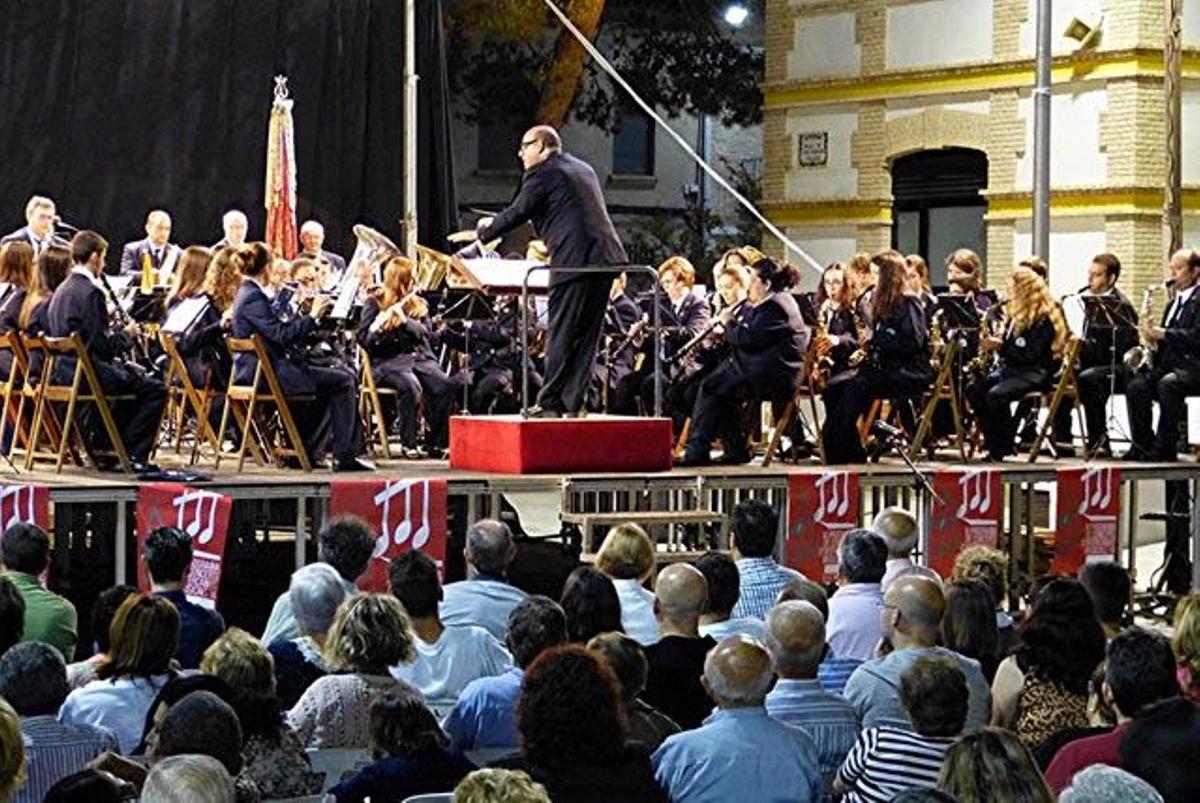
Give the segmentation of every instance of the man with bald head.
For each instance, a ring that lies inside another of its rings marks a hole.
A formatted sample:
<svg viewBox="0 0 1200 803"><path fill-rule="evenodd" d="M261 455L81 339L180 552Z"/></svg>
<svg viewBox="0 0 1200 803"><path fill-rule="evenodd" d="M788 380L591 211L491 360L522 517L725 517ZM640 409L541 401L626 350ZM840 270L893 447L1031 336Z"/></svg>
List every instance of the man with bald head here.
<svg viewBox="0 0 1200 803"><path fill-rule="evenodd" d="M526 593L507 582L507 569L517 554L512 531L505 523L494 519L482 519L468 529L463 553L467 569L467 579L445 585L439 611L442 623L447 626L476 626L485 628L497 639L504 642L509 614L526 597Z"/></svg>
<svg viewBox="0 0 1200 803"><path fill-rule="evenodd" d="M882 591L886 591L893 581L902 575L920 575L941 582L940 576L930 568L914 563L912 555L920 536L920 529L915 516L907 510L897 507L890 507L882 510L876 515L871 525L871 531L882 539L887 549L886 569L880 584Z"/></svg>
<svg viewBox="0 0 1200 803"><path fill-rule="evenodd" d="M712 703L701 682L705 658L716 643L710 636L701 637L698 630L700 617L706 607L708 591L704 575L692 565L680 563L664 567L657 576L653 608L660 629L660 641L645 648L648 667L646 688L642 696L645 701L670 717L685 730L697 727L712 710Z"/></svg>
<svg viewBox="0 0 1200 803"><path fill-rule="evenodd" d="M821 801L825 792L816 745L806 731L771 718L763 704L773 677L772 657L761 643L741 634L725 638L708 654L703 667L703 683L718 709L697 729L670 736L652 756L656 777L675 803L724 803L737 800L788 801Z"/></svg>
<svg viewBox="0 0 1200 803"><path fill-rule="evenodd" d="M778 680L766 699L768 715L786 724L802 728L813 740L817 749L825 788L830 790L835 775L855 743L861 730L857 713L845 698L824 689L818 677L819 667L826 653L824 616L811 602L795 600L783 602L771 610L766 619L766 646L774 662Z"/></svg>
<svg viewBox="0 0 1200 803"><path fill-rule="evenodd" d="M530 221L550 251L550 290L548 306L548 338L544 382L531 416L556 417L582 413L608 304L610 286L615 273L607 270L584 274L555 271L554 267L593 267L627 265L628 259L610 219L596 172L585 162L564 152L560 135L550 126L536 126L525 133L517 153L525 170L514 201L479 229L479 242L491 241ZM473 257L478 242L459 253Z"/></svg>
<svg viewBox="0 0 1200 803"><path fill-rule="evenodd" d="M173 272L181 252L180 247L169 242L172 229L171 216L165 210L157 209L149 212L145 226L147 236L143 239L125 244L121 255L120 274L138 275L147 261L156 273L157 284L167 284Z"/></svg>
<svg viewBox="0 0 1200 803"><path fill-rule="evenodd" d="M931 579L917 576L902 576L895 581L884 595L881 619L883 637L893 650L888 655L865 662L851 676L845 688L845 696L858 712L864 728L888 726L909 730L912 726L900 700L900 676L921 657L932 655L946 656L956 661L964 673L969 694L966 729L971 730L988 725L992 700L990 688L983 675L979 662L936 645L945 608L945 601L941 586Z"/></svg>

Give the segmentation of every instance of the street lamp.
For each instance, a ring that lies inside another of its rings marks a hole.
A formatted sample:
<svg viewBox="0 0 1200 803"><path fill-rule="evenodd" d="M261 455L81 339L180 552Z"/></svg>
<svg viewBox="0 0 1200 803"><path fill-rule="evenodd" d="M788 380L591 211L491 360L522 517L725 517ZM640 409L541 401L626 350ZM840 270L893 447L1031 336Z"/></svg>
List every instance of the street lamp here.
<svg viewBox="0 0 1200 803"><path fill-rule="evenodd" d="M735 28L740 28L745 24L750 15L750 11L745 4L739 2L735 2L727 6L724 13L724 19L726 23Z"/></svg>

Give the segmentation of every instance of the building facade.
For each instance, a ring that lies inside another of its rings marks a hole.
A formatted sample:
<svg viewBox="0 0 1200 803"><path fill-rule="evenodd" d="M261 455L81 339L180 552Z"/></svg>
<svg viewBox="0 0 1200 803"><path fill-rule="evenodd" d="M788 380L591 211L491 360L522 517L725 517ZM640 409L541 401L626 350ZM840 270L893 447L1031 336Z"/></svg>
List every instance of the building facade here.
<svg viewBox="0 0 1200 803"><path fill-rule="evenodd" d="M855 251L895 247L927 257L937 284L947 252L962 245L981 251L996 286L1015 262L1031 253L1033 105L1036 0L767 0L764 148L764 196L769 216L818 261L844 260ZM1106 250L1118 254L1125 266L1124 286L1133 292L1161 278L1166 250L1162 214L1166 159L1166 103L1163 90L1164 0L1055 0L1051 148L1051 286L1057 294L1080 288L1092 255ZM1200 0L1183 0L1183 161L1185 245L1200 246ZM1063 35L1074 17L1099 30L1099 36L1084 44Z"/></svg>

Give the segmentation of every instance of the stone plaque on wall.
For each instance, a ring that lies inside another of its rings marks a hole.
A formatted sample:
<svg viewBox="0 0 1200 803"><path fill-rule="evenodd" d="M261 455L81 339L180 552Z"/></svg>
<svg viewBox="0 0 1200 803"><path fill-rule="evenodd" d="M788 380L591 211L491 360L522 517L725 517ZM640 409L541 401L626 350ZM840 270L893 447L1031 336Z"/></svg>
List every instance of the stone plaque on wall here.
<svg viewBox="0 0 1200 803"><path fill-rule="evenodd" d="M811 132L799 134L799 149L798 164L802 167L809 167L826 166L828 159L828 132Z"/></svg>

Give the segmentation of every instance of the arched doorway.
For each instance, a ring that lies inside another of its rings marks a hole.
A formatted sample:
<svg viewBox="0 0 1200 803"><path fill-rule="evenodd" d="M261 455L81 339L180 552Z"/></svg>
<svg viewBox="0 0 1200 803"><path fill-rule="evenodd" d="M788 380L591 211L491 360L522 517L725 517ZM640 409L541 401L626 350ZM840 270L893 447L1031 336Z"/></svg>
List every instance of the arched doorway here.
<svg viewBox="0 0 1200 803"><path fill-rule="evenodd" d="M970 248L980 254L986 265L986 229L984 218L988 204L979 191L987 187L988 164L986 155L981 151L963 148L947 148L917 152L896 158L892 165L893 217L892 244L904 254L918 253L930 264L932 285L946 284L944 260L948 253L958 248Z"/></svg>

